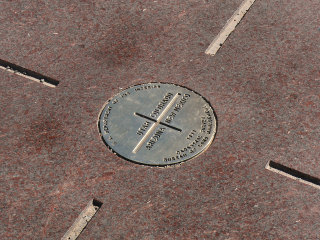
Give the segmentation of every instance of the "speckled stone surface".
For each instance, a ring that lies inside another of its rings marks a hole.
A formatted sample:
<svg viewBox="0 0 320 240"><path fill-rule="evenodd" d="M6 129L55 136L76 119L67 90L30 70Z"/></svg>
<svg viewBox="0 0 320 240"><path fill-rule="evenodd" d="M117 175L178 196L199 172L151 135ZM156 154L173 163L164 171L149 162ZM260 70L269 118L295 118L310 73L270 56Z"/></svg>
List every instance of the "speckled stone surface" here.
<svg viewBox="0 0 320 240"><path fill-rule="evenodd" d="M216 1L201 0L187 1L40 1L6 0L0 2L0 58L61 81L57 88L50 88L1 70L0 92L1 116L0 137L0 239L60 239L91 198L96 198L103 202L102 207L78 239L320 239L320 197L319 190L266 170L266 162L272 160L316 177L320 177L319 121L320 117L320 5L318 0L297 1L293 0L257 0L214 58L203 54L206 48L240 4L240 0ZM197 158L169 168L149 167L128 162L112 154L100 139L97 127L98 116L104 103L123 88L136 84L156 81L170 82L188 87L198 92L210 101L218 116L218 130L216 138L210 148Z"/></svg>

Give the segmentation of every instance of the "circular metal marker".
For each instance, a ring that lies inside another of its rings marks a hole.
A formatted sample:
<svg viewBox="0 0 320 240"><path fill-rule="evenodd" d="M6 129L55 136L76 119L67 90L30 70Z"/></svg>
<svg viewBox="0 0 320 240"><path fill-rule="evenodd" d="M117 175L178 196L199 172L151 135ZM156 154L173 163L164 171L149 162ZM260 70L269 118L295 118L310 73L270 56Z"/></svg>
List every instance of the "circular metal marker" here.
<svg viewBox="0 0 320 240"><path fill-rule="evenodd" d="M99 121L99 128L103 139L113 152L124 158L138 163L150 165L166 165L178 163L193 158L208 148L214 138L216 131L216 118L213 110L210 104L200 95L186 88L172 84L160 83L151 83L133 86L121 92L106 103L101 113Z"/></svg>

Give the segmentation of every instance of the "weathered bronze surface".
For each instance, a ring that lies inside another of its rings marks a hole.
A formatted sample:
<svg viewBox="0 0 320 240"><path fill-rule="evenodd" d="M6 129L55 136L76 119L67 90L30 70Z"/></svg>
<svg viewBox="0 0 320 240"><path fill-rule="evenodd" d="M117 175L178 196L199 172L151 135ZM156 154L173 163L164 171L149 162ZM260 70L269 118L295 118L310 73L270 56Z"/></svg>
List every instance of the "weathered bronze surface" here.
<svg viewBox="0 0 320 240"><path fill-rule="evenodd" d="M158 83L150 83L130 87L117 95L107 102L100 116L99 126L102 137L107 145L117 154L126 159L139 163L150 165L165 165L178 163L193 158L202 152L210 145L214 138L216 131L216 119L212 108L208 101L198 94L186 88L172 84Z"/></svg>

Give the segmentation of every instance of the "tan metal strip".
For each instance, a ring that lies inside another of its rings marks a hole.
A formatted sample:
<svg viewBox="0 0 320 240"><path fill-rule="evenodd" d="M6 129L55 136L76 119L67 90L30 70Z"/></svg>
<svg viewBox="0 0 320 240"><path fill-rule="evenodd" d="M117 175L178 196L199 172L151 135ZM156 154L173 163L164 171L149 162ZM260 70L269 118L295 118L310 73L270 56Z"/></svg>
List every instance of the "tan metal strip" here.
<svg viewBox="0 0 320 240"><path fill-rule="evenodd" d="M256 0L244 0L237 10L234 13L220 32L212 42L206 50L205 53L214 56L232 32L233 32L237 25L255 1Z"/></svg>
<svg viewBox="0 0 320 240"><path fill-rule="evenodd" d="M85 208L80 214L77 218L72 225L61 239L62 240L75 240L80 234L87 225L88 223L96 213L99 209L101 207L102 203L94 199L92 199Z"/></svg>

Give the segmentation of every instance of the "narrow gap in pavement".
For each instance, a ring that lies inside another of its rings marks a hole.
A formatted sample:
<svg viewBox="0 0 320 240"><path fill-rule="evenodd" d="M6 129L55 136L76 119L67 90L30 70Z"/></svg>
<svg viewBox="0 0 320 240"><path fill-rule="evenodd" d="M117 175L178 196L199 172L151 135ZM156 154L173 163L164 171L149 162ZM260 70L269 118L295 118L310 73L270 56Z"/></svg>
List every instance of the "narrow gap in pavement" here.
<svg viewBox="0 0 320 240"><path fill-rule="evenodd" d="M0 69L7 71L26 78L43 84L50 87L56 87L59 83L60 82L52 78L45 76L41 74L25 68L12 63L8 62L4 60L0 59Z"/></svg>
<svg viewBox="0 0 320 240"><path fill-rule="evenodd" d="M288 167L279 163L273 161L269 161L267 165L266 164L266 169L277 173L282 175L293 179L304 183L320 189L320 179L318 178L299 171Z"/></svg>

